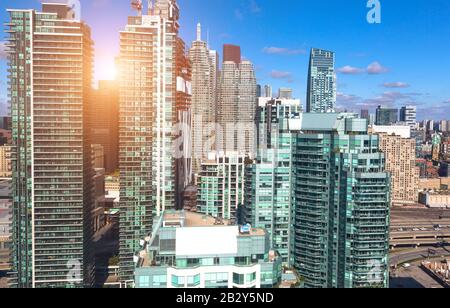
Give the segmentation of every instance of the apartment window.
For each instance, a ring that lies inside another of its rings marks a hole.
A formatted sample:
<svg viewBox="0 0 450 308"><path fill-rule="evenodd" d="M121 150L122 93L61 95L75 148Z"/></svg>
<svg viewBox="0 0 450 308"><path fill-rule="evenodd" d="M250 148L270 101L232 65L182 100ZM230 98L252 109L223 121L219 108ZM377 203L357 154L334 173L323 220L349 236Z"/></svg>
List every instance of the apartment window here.
<svg viewBox="0 0 450 308"><path fill-rule="evenodd" d="M143 276L139 277L139 287L144 288L149 288L150 286L150 277L146 276Z"/></svg>
<svg viewBox="0 0 450 308"><path fill-rule="evenodd" d="M181 288L185 286L186 277L181 277L174 275L172 277L172 286L177 288Z"/></svg>
<svg viewBox="0 0 450 308"><path fill-rule="evenodd" d="M187 281L188 287L195 287L200 285L200 275L198 274L199 275L191 276L187 277Z"/></svg>
<svg viewBox="0 0 450 308"><path fill-rule="evenodd" d="M246 282L244 280L245 276L246 275L242 274L233 273L233 283L236 284L242 285Z"/></svg>
<svg viewBox="0 0 450 308"><path fill-rule="evenodd" d="M156 287L162 287L167 285L167 276L165 275L157 275L153 277L153 286Z"/></svg>

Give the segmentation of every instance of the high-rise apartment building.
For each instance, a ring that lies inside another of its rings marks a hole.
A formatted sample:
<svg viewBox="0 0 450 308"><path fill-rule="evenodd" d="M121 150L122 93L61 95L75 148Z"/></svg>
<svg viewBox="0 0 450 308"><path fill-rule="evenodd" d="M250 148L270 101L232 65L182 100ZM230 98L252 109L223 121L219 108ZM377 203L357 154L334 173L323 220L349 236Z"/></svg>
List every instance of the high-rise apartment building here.
<svg viewBox="0 0 450 308"><path fill-rule="evenodd" d="M0 178L11 178L12 174L11 149L12 151L11 145L1 145L0 148Z"/></svg>
<svg viewBox="0 0 450 308"><path fill-rule="evenodd" d="M213 152L209 154L208 160L202 161L202 169L200 173L198 182L199 187L198 208L198 212L215 217L237 221L237 216L238 208L244 205L245 199L244 189L245 181L245 164L246 156L237 152Z"/></svg>
<svg viewBox="0 0 450 308"><path fill-rule="evenodd" d="M99 87L93 91L91 103L91 131L92 135L91 140L92 144L102 145L104 152L104 167L107 173L112 173L119 169L119 164L118 160L119 152L118 144L119 142L119 96L118 85L116 81L103 80L105 81L99 81Z"/></svg>
<svg viewBox="0 0 450 308"><path fill-rule="evenodd" d="M239 46L228 44L224 44L223 49L223 62L232 62L236 64L237 65L241 63L241 47Z"/></svg>
<svg viewBox="0 0 450 308"><path fill-rule="evenodd" d="M245 206L246 210L247 222L256 228L262 228L268 231L270 242L270 247L279 253L284 264L289 266L293 265L293 258L292 254L294 242L293 232L294 222L293 224L292 179L292 158L293 136L288 129L288 116L281 112L281 116L277 117L277 124L271 125L270 142L267 147L258 149L258 155L254 162L246 167ZM282 105L276 105L272 108L280 107Z"/></svg>
<svg viewBox="0 0 450 308"><path fill-rule="evenodd" d="M9 75L13 141L12 163L13 181L12 263L14 274L13 285L19 287L88 287L92 285L93 272L92 253L90 246L92 232L90 215L92 208L92 182L93 172L91 156L89 117L90 113L89 106L92 78L93 45L89 27L81 21L77 8L62 4L43 4L42 12L34 10L8 10L10 19L7 24L9 63Z"/></svg>
<svg viewBox="0 0 450 308"><path fill-rule="evenodd" d="M121 200L120 231L120 277L122 281L133 281L134 257L136 252L140 250L140 240L149 234L152 226L152 216L157 216L166 210L178 208L181 202L181 192L190 176L189 146L187 142L190 138L190 123L191 71L190 62L186 55L184 43L178 35L179 29L179 8L176 0L158 0L149 2L148 13L141 16L130 16L124 30L120 32L120 55L119 59L120 93L120 131L119 135Z"/></svg>
<svg viewBox="0 0 450 308"><path fill-rule="evenodd" d="M217 119L219 126L219 131L216 132L218 141L217 148L218 151L237 151L247 154L251 156L255 154L256 141L255 120L256 107L257 103L256 90L256 80L255 71L253 65L250 61L243 61L239 64L229 61L223 63L219 83L219 93L217 105Z"/></svg>
<svg viewBox="0 0 450 308"><path fill-rule="evenodd" d="M400 122L402 122L408 125L413 129L415 128L417 120L417 107L415 106L405 106L400 109Z"/></svg>
<svg viewBox="0 0 450 308"><path fill-rule="evenodd" d="M379 126L385 126L394 125L398 122L399 118L399 113L398 109L380 106L376 109L376 120L375 124Z"/></svg>
<svg viewBox="0 0 450 308"><path fill-rule="evenodd" d="M325 113L334 112L336 103L337 89L336 85L335 62L335 53L333 52L315 48L311 49L309 68L307 94L307 113Z"/></svg>
<svg viewBox="0 0 450 308"><path fill-rule="evenodd" d="M201 24L197 25L197 39L193 42L189 52L189 58L192 64L192 145L192 154L193 170L194 174L199 174L201 167L201 160L207 158L208 153L215 150L215 132L217 96L217 89L218 57L217 52L208 50L207 42L202 41L201 32Z"/></svg>
<svg viewBox="0 0 450 308"><path fill-rule="evenodd" d="M393 205L403 206L406 205L414 205L418 203L419 180L420 169L416 167L416 140L401 134L404 126L400 126L398 132L391 130L385 131L383 127L373 126L373 133L379 135L379 140L380 149L385 155L385 164L386 170L390 173L391 183L391 200ZM390 126L393 128L396 126Z"/></svg>
<svg viewBox="0 0 450 308"><path fill-rule="evenodd" d="M290 129L295 132L293 156L293 185L295 209L295 234L294 265L304 279L306 287L325 288L341 288L388 287L388 271L390 195L389 175L384 168L384 154L379 151L379 136L368 134L367 120L358 118L351 114L312 114L308 113L290 121Z"/></svg>

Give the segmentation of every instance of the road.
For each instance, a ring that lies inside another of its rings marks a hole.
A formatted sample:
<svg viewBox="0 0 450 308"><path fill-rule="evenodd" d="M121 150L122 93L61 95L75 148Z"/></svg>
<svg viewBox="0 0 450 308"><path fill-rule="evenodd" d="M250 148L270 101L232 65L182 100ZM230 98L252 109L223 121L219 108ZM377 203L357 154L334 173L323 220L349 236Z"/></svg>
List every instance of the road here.
<svg viewBox="0 0 450 308"><path fill-rule="evenodd" d="M412 251L410 250L402 252L392 252L390 256L390 262L391 266L407 263L417 260L425 260L428 256L429 249L417 249ZM437 249L432 249L435 253L429 256L434 257L441 257L445 258L450 256L450 248L439 248Z"/></svg>

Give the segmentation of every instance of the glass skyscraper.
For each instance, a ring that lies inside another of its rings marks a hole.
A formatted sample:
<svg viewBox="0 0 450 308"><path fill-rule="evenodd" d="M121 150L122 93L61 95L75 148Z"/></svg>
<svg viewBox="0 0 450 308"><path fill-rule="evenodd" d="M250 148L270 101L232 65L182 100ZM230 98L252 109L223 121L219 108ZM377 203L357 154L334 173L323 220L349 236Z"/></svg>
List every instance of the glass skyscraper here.
<svg viewBox="0 0 450 308"><path fill-rule="evenodd" d="M307 113L327 113L334 112L336 103L336 86L335 63L335 53L333 52L315 48L311 49L309 68L307 92Z"/></svg>
<svg viewBox="0 0 450 308"><path fill-rule="evenodd" d="M133 281L134 263L135 255L140 249L140 239L145 238L152 229L152 217L161 215L165 210L174 209L180 206L181 192L190 176L190 162L188 158L190 130L185 128L190 126L191 69L189 60L186 55L184 42L178 37L179 25L179 8L175 0L150 1L147 15L129 17L125 30L120 32L120 128L119 133L121 198L120 231L120 281ZM178 132L174 133L177 124L183 124ZM182 141L177 148L175 146L175 141Z"/></svg>
<svg viewBox="0 0 450 308"><path fill-rule="evenodd" d="M13 220L12 224L13 242L12 260L14 273L13 285L21 288L36 287L88 287L92 285L93 272L92 253L89 245L92 235L90 214L92 209L92 181L93 173L89 135L89 98L92 81L92 42L89 27L81 22L77 12L65 4L43 4L42 12L31 10L8 10L10 19L7 24L9 61L9 75L13 144L12 162L13 180Z"/></svg>
<svg viewBox="0 0 450 308"><path fill-rule="evenodd" d="M389 220L390 210L390 184L389 176L384 167L385 163L384 154L379 151L379 136L368 134L367 119L359 119L350 114L303 114L298 118L290 121L290 128L297 132L294 138L293 164L295 215L295 267L304 279L306 287L323 288L343 288L388 287Z"/></svg>

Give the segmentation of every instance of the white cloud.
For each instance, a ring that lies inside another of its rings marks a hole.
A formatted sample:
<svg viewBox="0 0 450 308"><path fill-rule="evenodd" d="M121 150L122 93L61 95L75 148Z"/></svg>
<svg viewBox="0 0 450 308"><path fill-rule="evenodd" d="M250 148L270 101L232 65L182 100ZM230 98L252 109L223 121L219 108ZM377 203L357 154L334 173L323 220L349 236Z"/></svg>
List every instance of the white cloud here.
<svg viewBox="0 0 450 308"><path fill-rule="evenodd" d="M292 77L292 73L286 71L282 71L274 70L270 73L270 77L272 77L274 79L289 79L291 80L293 76Z"/></svg>
<svg viewBox="0 0 450 308"><path fill-rule="evenodd" d="M263 52L267 54L276 55L301 55L306 54L306 50L302 49L293 49L278 47L265 47L264 49L263 47Z"/></svg>
<svg viewBox="0 0 450 308"><path fill-rule="evenodd" d="M364 70L360 68L354 67L348 65L338 69L337 71L342 74L350 75L354 75L364 73Z"/></svg>
<svg viewBox="0 0 450 308"><path fill-rule="evenodd" d="M407 88L411 86L407 83L403 82L387 82L382 85L382 86L386 88Z"/></svg>
<svg viewBox="0 0 450 308"><path fill-rule="evenodd" d="M372 62L367 68L367 73L372 75L379 74L387 73L389 70L389 69L383 66L378 62Z"/></svg>

